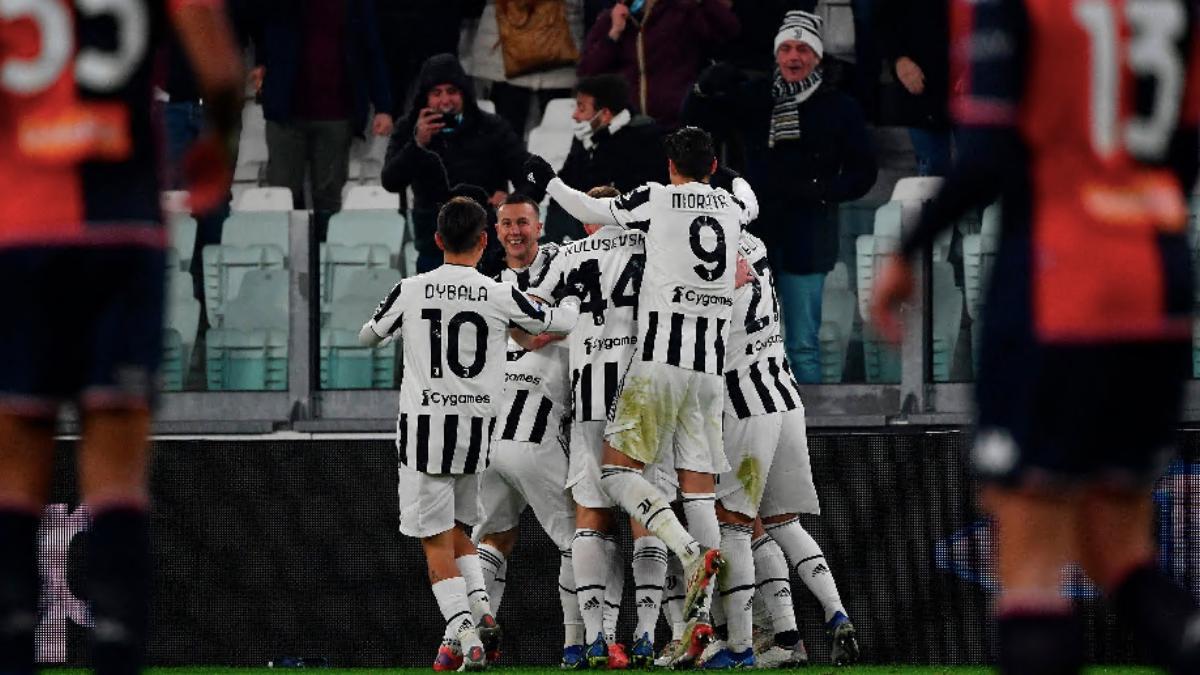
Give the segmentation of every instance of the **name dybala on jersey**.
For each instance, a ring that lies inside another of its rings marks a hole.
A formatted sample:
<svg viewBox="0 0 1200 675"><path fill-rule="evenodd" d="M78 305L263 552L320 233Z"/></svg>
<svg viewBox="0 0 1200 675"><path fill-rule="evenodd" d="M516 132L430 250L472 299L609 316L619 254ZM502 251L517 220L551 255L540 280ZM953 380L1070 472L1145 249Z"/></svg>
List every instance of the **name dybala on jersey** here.
<svg viewBox="0 0 1200 675"><path fill-rule="evenodd" d="M646 262L638 302L638 358L705 373L723 375L726 344L732 312L738 238L744 225L754 217L742 200L725 190L698 181L675 185L648 184L614 199L596 199L570 189L558 178L548 183L548 193L581 221L616 225L645 232ZM750 189L740 178L735 183Z"/></svg>
<svg viewBox="0 0 1200 675"><path fill-rule="evenodd" d="M738 289L735 295L725 375L726 387L725 412L742 420L753 416L793 410L801 406L799 390L786 357L781 331L779 302L764 243L749 232L743 232L739 244L739 252L755 272L750 282Z"/></svg>
<svg viewBox="0 0 1200 675"><path fill-rule="evenodd" d="M645 236L643 232L608 224L588 237L560 247L541 283L528 289L531 295L548 300L560 297L570 289L580 294L580 320L568 338L574 419L581 422L607 420L624 372L636 349L638 300L645 262Z"/></svg>
<svg viewBox="0 0 1200 675"><path fill-rule="evenodd" d="M474 474L486 468L497 417L501 410L500 392L504 389L508 328L514 325L532 333L569 331L578 315L574 306L546 308L539 302L530 299L511 284L487 278L468 266L445 264L430 272L400 281L385 298L367 326L381 338L400 332L403 341L404 373L400 391L397 447L401 464L429 474Z"/></svg>
<svg viewBox="0 0 1200 675"><path fill-rule="evenodd" d="M553 342L535 351L525 350L509 338L504 381L504 401L499 421L498 440L502 440L540 444L550 435L558 435L565 448L566 439L561 437L562 420L568 409L564 404L568 401L568 349L566 340ZM524 292L529 292L532 284L542 284L550 271L552 262L561 256L561 250L555 243L541 244L532 264L524 268L505 268L498 277Z"/></svg>

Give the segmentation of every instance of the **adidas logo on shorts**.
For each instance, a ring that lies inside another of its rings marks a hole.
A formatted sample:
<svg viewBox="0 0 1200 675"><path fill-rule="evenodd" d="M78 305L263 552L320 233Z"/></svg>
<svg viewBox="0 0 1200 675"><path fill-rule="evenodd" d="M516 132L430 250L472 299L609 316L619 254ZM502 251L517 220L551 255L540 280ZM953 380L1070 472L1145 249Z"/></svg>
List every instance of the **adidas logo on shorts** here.
<svg viewBox="0 0 1200 675"><path fill-rule="evenodd" d="M638 607L643 607L652 609L657 607L658 605L651 597L645 596L640 599L637 604Z"/></svg>
<svg viewBox="0 0 1200 675"><path fill-rule="evenodd" d="M594 610L600 606L600 602L598 596L592 596L581 606L581 610L585 611Z"/></svg>

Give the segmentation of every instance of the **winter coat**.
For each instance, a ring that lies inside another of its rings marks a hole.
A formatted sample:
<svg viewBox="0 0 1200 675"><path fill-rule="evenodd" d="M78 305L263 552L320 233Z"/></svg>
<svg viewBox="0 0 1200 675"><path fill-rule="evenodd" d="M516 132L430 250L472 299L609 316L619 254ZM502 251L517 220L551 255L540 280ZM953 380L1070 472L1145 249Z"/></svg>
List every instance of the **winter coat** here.
<svg viewBox="0 0 1200 675"><path fill-rule="evenodd" d="M292 120L294 94L302 58L303 10L295 0L262 0L261 4L253 4L251 32L254 36L256 64L266 67L261 98L265 119L286 124ZM388 71L378 31L374 2L370 0L346 0L347 22L345 28L345 48L344 65L351 96L350 104L352 129L361 136L365 131L370 107L381 113L392 113L393 105Z"/></svg>
<svg viewBox="0 0 1200 675"><path fill-rule="evenodd" d="M688 123L740 133L746 149L745 177L754 189L760 205L760 216L749 228L766 242L773 267L780 272L801 275L830 272L837 258L839 236L836 204L860 197L869 191L876 179L877 167L874 149L862 110L854 99L838 88L836 78L830 76L800 107L800 138L769 145L769 133L774 104L771 78L757 78L733 86L730 90L705 96L696 93L689 97L684 115Z"/></svg>
<svg viewBox="0 0 1200 675"><path fill-rule="evenodd" d="M572 142L571 148L559 175L566 184L584 192L596 186L611 185L624 193L651 181L665 183L668 179L667 162L662 144L662 130L651 118L636 114L628 123L622 126L613 134L606 127L595 134L593 147L589 150L577 139ZM560 241L564 235L577 239L584 236L581 224L571 216L555 201L551 200L546 223L546 235L554 241Z"/></svg>
<svg viewBox="0 0 1200 675"><path fill-rule="evenodd" d="M608 35L612 25L611 12L602 14L588 34L578 70L580 77L612 72L622 74L629 83L634 111L648 115L668 130L677 127L682 104L704 62L707 53L720 44L736 36L740 29L736 15L720 0L647 0L640 22L631 16L619 40L614 43Z"/></svg>
<svg viewBox="0 0 1200 675"><path fill-rule="evenodd" d="M503 55L496 12L495 0L488 0L478 21L466 22L460 52L464 68L471 76L494 82L505 82L511 85L535 90L552 89L571 89L576 83L575 65L571 65L509 78L505 77ZM565 0L566 18L576 47L581 49L583 38L583 9L581 0Z"/></svg>
<svg viewBox="0 0 1200 675"><path fill-rule="evenodd" d="M502 118L479 109L471 84L455 56L448 54L433 56L424 64L418 78L418 85L409 114L396 126L389 141L381 177L382 186L390 192L402 192L411 185L414 191L414 243L419 251L432 253L437 251L433 238L436 227L436 212L444 196L439 186L466 184L481 187L489 196L497 191L507 191L509 182L520 183L523 165L527 153L521 140ZM452 83L462 91L464 99L463 120L456 130L436 134L426 148L419 147L414 137L417 118L425 105L428 91L437 84Z"/></svg>
<svg viewBox="0 0 1200 675"><path fill-rule="evenodd" d="M896 103L896 122L909 126L939 130L950 129L947 103L950 90L949 73L949 32L947 3L943 0L890 0L881 6L881 17L891 29L880 32L884 50L894 75L894 64L899 57L907 56L923 70L925 80L923 92L919 95L910 94L898 80L890 91Z"/></svg>

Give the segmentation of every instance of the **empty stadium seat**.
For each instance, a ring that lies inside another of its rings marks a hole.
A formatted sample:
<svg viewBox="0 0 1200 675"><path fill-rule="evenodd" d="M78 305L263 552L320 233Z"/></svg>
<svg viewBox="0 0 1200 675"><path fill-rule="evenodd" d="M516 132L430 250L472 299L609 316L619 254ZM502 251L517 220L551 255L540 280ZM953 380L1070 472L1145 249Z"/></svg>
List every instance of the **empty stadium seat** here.
<svg viewBox="0 0 1200 675"><path fill-rule="evenodd" d="M984 210L981 219L980 234L990 234L995 236L999 236L1001 228L1001 204L997 202L987 206Z"/></svg>
<svg viewBox="0 0 1200 675"><path fill-rule="evenodd" d="M889 201L877 208L875 212L872 231L873 235L900 239L902 232L903 205L897 201Z"/></svg>
<svg viewBox="0 0 1200 675"><path fill-rule="evenodd" d="M853 330L856 302L854 294L849 287L849 275L844 263L839 262L827 276L822 295L822 322L819 332L821 375L823 383L842 383L850 338Z"/></svg>
<svg viewBox="0 0 1200 675"><path fill-rule="evenodd" d="M235 168L234 181L256 183L268 159L268 150L265 137L265 121L261 104L249 104L243 107L242 126L239 138L237 163Z"/></svg>
<svg viewBox="0 0 1200 675"><path fill-rule="evenodd" d="M352 245L376 244L385 246L389 251L392 266L399 269L401 251L404 238L405 219L395 210L344 210L331 217L326 241L331 244Z"/></svg>
<svg viewBox="0 0 1200 675"><path fill-rule="evenodd" d="M529 152L543 157L556 171L561 169L569 153L573 137L570 129L558 129L542 127L536 127L530 133L528 144Z"/></svg>
<svg viewBox="0 0 1200 675"><path fill-rule="evenodd" d="M341 289L346 286L351 276L358 271L375 268L391 268L392 257L387 247L377 244L368 244L352 246L328 243L321 245L319 254L320 274L320 295L323 311L333 299L345 294Z"/></svg>
<svg viewBox="0 0 1200 675"><path fill-rule="evenodd" d="M293 209L293 197L290 189L283 187L255 187L246 190L234 201L232 210L236 212L257 211L274 211L287 212Z"/></svg>
<svg viewBox="0 0 1200 675"><path fill-rule="evenodd" d="M184 190L169 190L163 191L160 195L160 203L163 210L166 214L183 213L185 214L190 213L190 196L188 192Z"/></svg>
<svg viewBox="0 0 1200 675"><path fill-rule="evenodd" d="M284 390L287 386L289 276L285 269L261 269L247 272L237 297L228 303L223 327L209 329L206 339L207 381L209 390Z"/></svg>
<svg viewBox="0 0 1200 675"><path fill-rule="evenodd" d="M405 243L402 249L401 260L401 272L405 278L416 275L417 273L416 269L417 265L418 253L413 242L410 240Z"/></svg>
<svg viewBox="0 0 1200 675"><path fill-rule="evenodd" d="M576 108L576 100L572 98L559 98L548 101L538 128L561 130L571 132L574 121L572 117Z"/></svg>
<svg viewBox="0 0 1200 675"><path fill-rule="evenodd" d="M341 292L335 295L333 299L335 303L346 297L357 297L373 298L376 305L403 279L397 270L390 268L369 268L354 271L341 288ZM366 321L365 316L359 320L359 326Z"/></svg>
<svg viewBox="0 0 1200 675"><path fill-rule="evenodd" d="M954 283L954 267L949 262L935 262L932 266L932 373L934 382L950 382L953 378L953 369L962 325L963 303L963 293Z"/></svg>
<svg viewBox="0 0 1200 675"><path fill-rule="evenodd" d="M285 258L282 250L275 246L266 245L238 246L208 245L202 250L205 305L209 324L216 327L223 326L225 303L239 294L244 279L247 273L258 270L285 270Z"/></svg>
<svg viewBox="0 0 1200 675"><path fill-rule="evenodd" d="M902 177L894 186L891 200L900 202L911 201L923 202L931 200L940 188L945 179L935 176Z"/></svg>
<svg viewBox="0 0 1200 675"><path fill-rule="evenodd" d="M869 321L873 284L881 266L890 254L898 250L899 242L895 237L864 235L856 239L856 277L858 293L858 308L863 321L863 338L864 360L867 381L871 383L885 383L898 382L900 377L900 356L898 348L885 342L870 328Z"/></svg>
<svg viewBox="0 0 1200 675"><path fill-rule="evenodd" d="M172 328L166 327L163 334L163 347L162 358L159 368L160 384L162 391L169 392L182 391L185 382L187 370L182 348L182 339L180 333Z"/></svg>
<svg viewBox="0 0 1200 675"><path fill-rule="evenodd" d="M195 247L198 225L196 219L186 213L176 213L167 214L168 233L170 246L177 251L179 258L178 263L181 269L190 269Z"/></svg>
<svg viewBox="0 0 1200 675"><path fill-rule="evenodd" d="M353 294L339 299L334 306L328 327L321 331L320 358L320 384L323 389L351 389L394 388L395 382L396 343L373 348L361 346L358 341L358 333L365 320L371 316L380 298L375 296Z"/></svg>
<svg viewBox="0 0 1200 675"><path fill-rule="evenodd" d="M972 321L978 320L987 282L994 262L999 240L993 234L981 234L964 236L963 241L964 288L967 312Z"/></svg>
<svg viewBox="0 0 1200 675"><path fill-rule="evenodd" d="M289 214L282 212L234 212L224 221L221 237L221 244L234 246L265 245L275 246L286 253L289 248Z"/></svg>
<svg viewBox="0 0 1200 675"><path fill-rule="evenodd" d="M350 186L343 198L342 211L361 210L390 210L397 216L400 205L400 194L389 192L379 185L361 185L359 186Z"/></svg>

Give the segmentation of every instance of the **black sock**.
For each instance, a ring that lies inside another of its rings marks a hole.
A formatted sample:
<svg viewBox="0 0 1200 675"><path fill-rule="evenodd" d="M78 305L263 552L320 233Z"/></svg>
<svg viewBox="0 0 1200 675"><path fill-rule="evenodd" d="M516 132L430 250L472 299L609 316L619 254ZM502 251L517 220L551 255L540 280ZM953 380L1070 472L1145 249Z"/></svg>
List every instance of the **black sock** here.
<svg viewBox="0 0 1200 675"><path fill-rule="evenodd" d="M728 628L726 624L721 624L723 625L714 626L714 638L717 640L721 640L728 641Z"/></svg>
<svg viewBox="0 0 1200 675"><path fill-rule="evenodd" d="M147 513L140 509L121 508L103 511L94 517L90 535L89 566L89 586L95 621L93 636L93 666L97 675L127 675L139 673L144 659L151 580L151 572Z"/></svg>
<svg viewBox="0 0 1200 675"><path fill-rule="evenodd" d="M1070 614L1052 614L1015 613L998 617L999 647L999 672L1005 675L1073 675L1080 672L1083 664L1083 644L1081 628L1076 618Z"/></svg>
<svg viewBox="0 0 1200 675"><path fill-rule="evenodd" d="M1154 566L1147 564L1129 574L1112 593L1112 600L1118 614L1145 648L1146 655L1162 665L1174 666L1175 672L1195 673L1200 667L1196 665L1199 645L1189 645L1187 650L1182 650L1186 624L1197 616L1197 605L1186 591L1160 573Z"/></svg>
<svg viewBox="0 0 1200 675"><path fill-rule="evenodd" d="M0 562L0 672L32 673L34 661L34 637L37 620L38 596L41 584L37 568L36 541L39 518L30 512L13 510L0 510Z"/></svg>
<svg viewBox="0 0 1200 675"><path fill-rule="evenodd" d="M800 640L800 636L797 630L791 630L775 634L774 641L775 645L778 646L789 649L794 649L796 645Z"/></svg>

